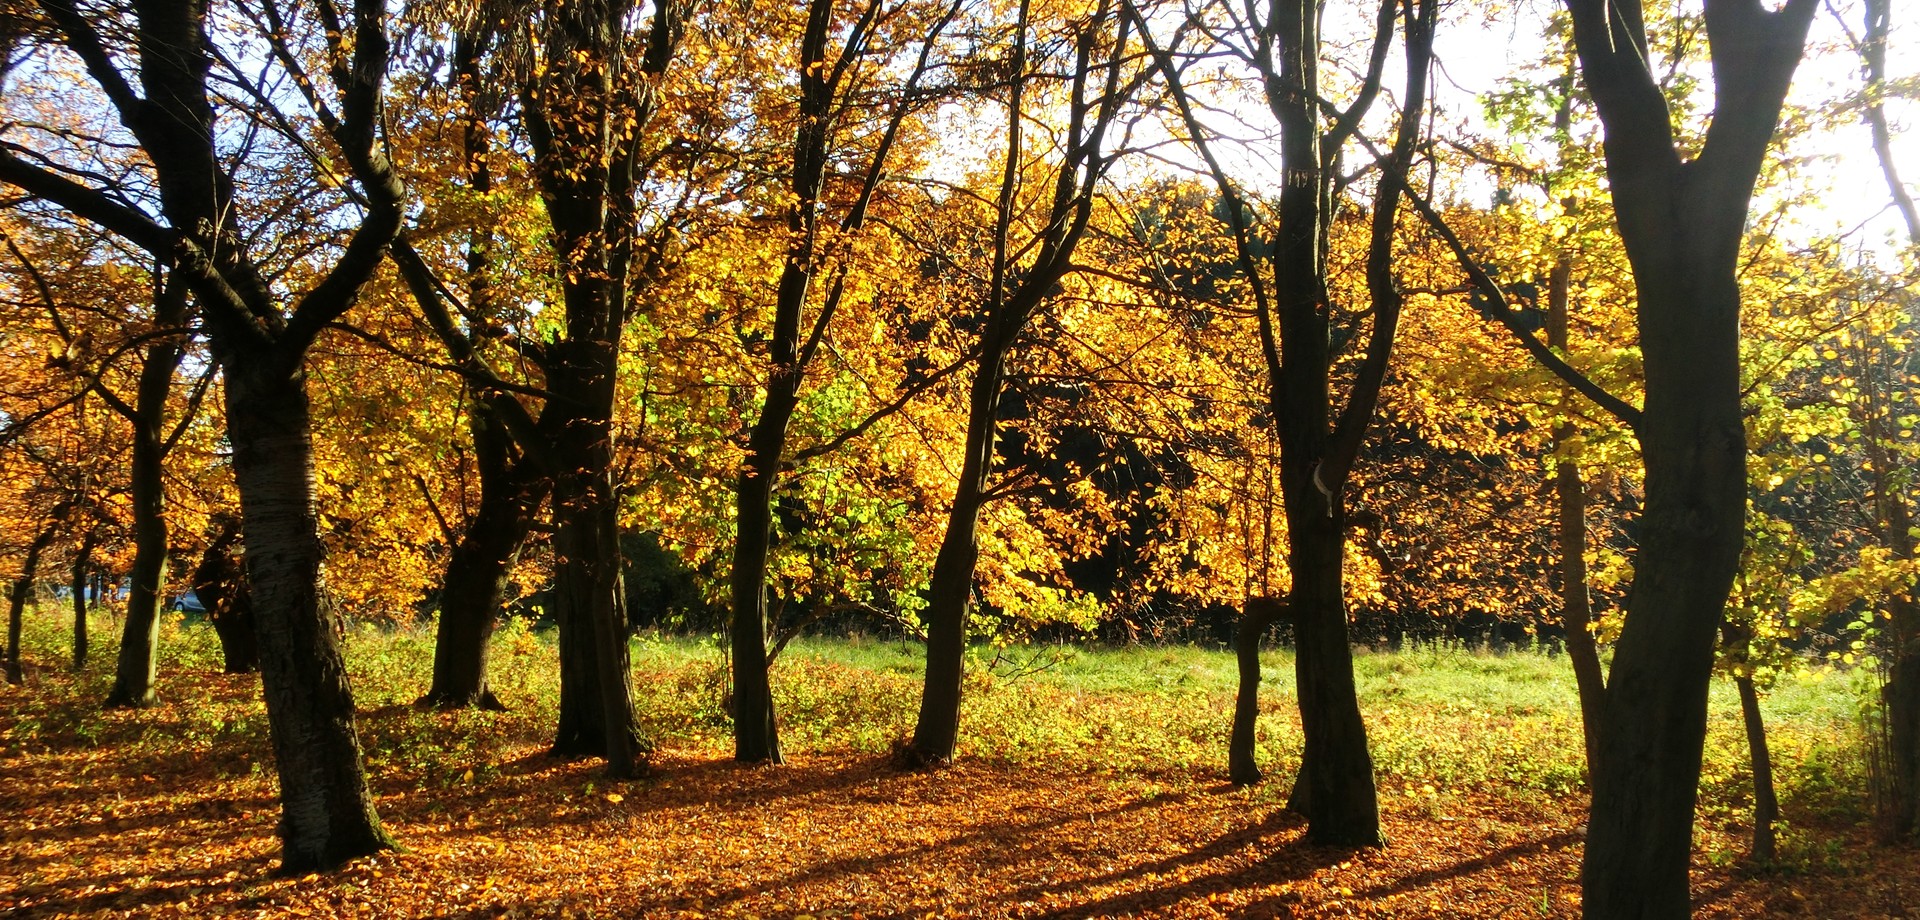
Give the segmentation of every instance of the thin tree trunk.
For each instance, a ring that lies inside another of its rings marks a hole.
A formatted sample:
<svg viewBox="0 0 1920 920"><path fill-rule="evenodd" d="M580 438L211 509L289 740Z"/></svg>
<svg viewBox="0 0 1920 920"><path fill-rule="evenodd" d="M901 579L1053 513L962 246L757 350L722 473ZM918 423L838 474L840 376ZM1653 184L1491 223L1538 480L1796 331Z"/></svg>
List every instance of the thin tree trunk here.
<svg viewBox="0 0 1920 920"><path fill-rule="evenodd" d="M443 581L431 685L419 704L443 708L506 709L487 685L490 640L496 623L504 612L505 596L512 569L551 484L529 459L513 457L508 434L476 403L472 425L480 485L479 504L449 557Z"/></svg>
<svg viewBox="0 0 1920 920"><path fill-rule="evenodd" d="M1590 773L1598 752L1598 737L1605 690L1604 675L1592 629L1592 619L1585 554L1587 549L1586 496L1582 472L1577 453L1578 433L1572 424L1563 422L1554 427L1552 437L1556 460L1555 487L1557 502L1562 623L1569 660L1573 669L1581 711L1586 760ZM1564 353L1569 347L1568 306L1572 261L1569 253L1560 253L1549 277L1548 344ZM1574 398L1570 388L1564 398Z"/></svg>
<svg viewBox="0 0 1920 920"><path fill-rule="evenodd" d="M293 873L332 868L347 860L393 847L375 813L354 724L354 706L341 649L342 624L325 591L314 502L309 404L302 377L259 374L229 364L226 393L233 468L245 520L247 577L255 599L262 678L283 810L279 831L283 847L282 871Z"/></svg>
<svg viewBox="0 0 1920 920"><path fill-rule="evenodd" d="M992 465L997 425L996 414L1004 379L1005 348L991 349L981 356L970 394L966 452L943 539L931 577L926 614L927 632L927 664L921 705L908 751L919 764L936 765L952 762L956 748L961 704L969 610L979 552L978 541L979 522Z"/></svg>
<svg viewBox="0 0 1920 920"><path fill-rule="evenodd" d="M1911 243L1920 247L1920 212L1897 169L1892 152L1892 129L1885 113L1883 100L1886 95L1886 66L1887 42L1891 27L1892 0L1864 0L1865 27L1861 51L1865 81L1863 116L1870 128L1873 146L1894 207L1901 216Z"/></svg>
<svg viewBox="0 0 1920 920"><path fill-rule="evenodd" d="M178 344L170 340L151 345L143 359L132 420L131 502L135 553L114 681L104 704L110 708L137 708L156 703L158 629L168 564L169 525L165 505L163 424L166 406L182 351ZM156 316L163 325L184 320L186 287L172 282L163 287L156 301Z"/></svg>
<svg viewBox="0 0 1920 920"><path fill-rule="evenodd" d="M72 562L70 574L70 589L72 597L74 615L72 641L72 669L76 672L83 670L86 664L89 650L88 620L89 588L93 550L97 540L97 533L90 531L84 536Z"/></svg>
<svg viewBox="0 0 1920 920"><path fill-rule="evenodd" d="M1775 823L1778 819L1779 807L1774 783L1771 759L1757 691L1750 676L1736 675L1735 682L1739 697L1752 768L1755 800L1753 819L1754 823L1750 858L1756 864L1767 867L1776 861Z"/></svg>
<svg viewBox="0 0 1920 920"><path fill-rule="evenodd" d="M24 608L31 595L40 557L57 532L58 520L48 524L29 546L22 564L22 571L12 584L7 634L6 680L11 684L18 685L24 682L24 670L21 658L21 648Z"/></svg>
<svg viewBox="0 0 1920 920"><path fill-rule="evenodd" d="M1261 674L1259 655L1261 640L1277 621L1286 617L1288 609L1284 601L1268 597L1250 597L1237 627L1235 641L1239 682L1229 744L1229 772L1231 781L1242 786L1260 782L1263 776L1255 757L1258 696Z"/></svg>

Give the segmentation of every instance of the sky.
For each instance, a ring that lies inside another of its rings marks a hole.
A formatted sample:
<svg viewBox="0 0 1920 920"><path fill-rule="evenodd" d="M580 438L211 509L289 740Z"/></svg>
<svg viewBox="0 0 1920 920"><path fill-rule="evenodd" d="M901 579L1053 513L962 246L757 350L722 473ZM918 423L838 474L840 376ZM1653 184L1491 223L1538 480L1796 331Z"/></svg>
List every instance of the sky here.
<svg viewBox="0 0 1920 920"><path fill-rule="evenodd" d="M1783 226L1790 238L1800 242L1846 234L1850 244L1891 267L1904 245L1905 230L1896 212L1872 146L1869 128L1856 114L1837 119L1829 129L1796 139L1781 155L1802 159L1776 191L1764 194L1754 205L1754 214L1764 213L1771 203L1765 194L1788 195L1805 199ZM1547 17L1559 9L1559 0L1509 0L1506 4L1478 4L1457 0L1442 10L1436 42L1437 73L1432 95L1439 112L1435 129L1441 137L1498 137L1499 130L1488 126L1482 97L1501 88L1503 80L1532 69L1543 56ZM1849 44L1842 23L1857 35L1863 30L1859 0L1824 0L1809 39L1809 53L1798 68L1788 104L1821 111L1859 93L1862 85L1859 59ZM1222 138L1211 145L1231 175L1255 189L1271 184L1266 178L1277 173L1277 145L1271 143L1272 119L1257 100L1228 101L1217 94L1202 121ZM1895 2L1889 43L1888 82L1906 81L1920 95L1920 5ZM1920 134L1910 129L1920 120L1920 99L1889 99L1885 108L1893 126L1896 165L1909 192L1920 196ZM1373 0L1335 0L1329 4L1322 36L1330 45L1369 29ZM1116 178L1123 183L1157 171L1198 171L1198 158L1167 147L1157 148L1157 158L1116 167ZM1383 84L1386 88L1371 120L1374 137L1386 137L1394 114L1390 102L1404 83L1397 42ZM1451 190L1455 196L1486 203L1494 192L1492 181L1467 180ZM1703 93L1711 91L1711 80L1705 55L1694 55ZM1173 26L1157 24L1155 32L1163 41ZM1156 139L1165 135L1143 130L1141 138ZM1344 52L1357 60L1364 49ZM1698 0L1686 0L1697 11Z"/></svg>

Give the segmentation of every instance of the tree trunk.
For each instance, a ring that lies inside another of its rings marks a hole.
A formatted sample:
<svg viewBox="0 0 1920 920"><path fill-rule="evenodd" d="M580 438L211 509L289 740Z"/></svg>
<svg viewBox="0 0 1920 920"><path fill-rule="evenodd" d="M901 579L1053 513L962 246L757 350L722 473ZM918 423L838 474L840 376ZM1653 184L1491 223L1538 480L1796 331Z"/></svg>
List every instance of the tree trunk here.
<svg viewBox="0 0 1920 920"><path fill-rule="evenodd" d="M1757 691L1750 676L1740 675L1735 677L1752 767L1755 801L1753 820L1754 824L1750 857L1756 865L1767 866L1776 862L1776 846L1774 826L1779 813L1770 755Z"/></svg>
<svg viewBox="0 0 1920 920"><path fill-rule="evenodd" d="M1248 598L1236 631L1235 642L1239 681L1229 743L1229 774L1232 782L1241 786L1259 783L1263 777L1255 758L1258 693L1261 677L1259 656L1261 640L1277 620L1286 617L1288 609L1284 601L1267 597Z"/></svg>
<svg viewBox="0 0 1920 920"><path fill-rule="evenodd" d="M262 680L283 808L280 829L283 872L295 873L332 868L349 859L389 849L394 844L379 823L365 778L354 720L354 706L341 649L342 625L325 592L313 492L310 411L303 376L256 371L239 362L229 361L226 393L233 468L243 508L248 581L255 598Z"/></svg>
<svg viewBox="0 0 1920 920"><path fill-rule="evenodd" d="M1908 628L1897 638L1900 643L1891 668L1888 682L1882 691L1886 708L1890 746L1888 762L1891 769L1889 788L1892 801L1887 830L1890 839L1903 842L1920 841L1920 632Z"/></svg>
<svg viewBox="0 0 1920 920"><path fill-rule="evenodd" d="M1887 601L1887 637L1888 680L1882 690L1886 721L1888 781L1885 802L1888 810L1880 817L1889 840L1920 839L1920 604L1900 594ZM1865 424L1868 458L1873 485L1874 511L1883 528L1884 544L1898 560L1912 560L1916 554L1913 516L1896 478L1901 463L1886 446L1896 436L1887 424L1891 411L1866 361L1862 360L1867 395Z"/></svg>
<svg viewBox="0 0 1920 920"><path fill-rule="evenodd" d="M40 557L57 532L57 520L47 526L29 546L22 564L22 571L12 584L7 634L6 681L17 686L24 682L24 670L21 658L21 647L24 607L31 595Z"/></svg>
<svg viewBox="0 0 1920 920"><path fill-rule="evenodd" d="M72 562L70 584L74 615L72 641L72 669L76 672L84 670L89 650L88 619L89 594L92 554L97 538L97 533L89 532L84 536Z"/></svg>
<svg viewBox="0 0 1920 920"><path fill-rule="evenodd" d="M1590 774L1598 754L1598 737L1605 691L1604 674L1594 636L1585 555L1587 549L1586 500L1583 477L1577 454L1577 430L1568 422L1554 426L1553 445L1556 458L1555 487L1557 502L1562 624L1568 657L1573 669L1581 711L1586 760ZM1568 305L1572 257L1563 251L1557 258L1549 279L1548 345L1565 353L1569 346ZM1574 398L1570 387L1563 398Z"/></svg>
<svg viewBox="0 0 1920 920"><path fill-rule="evenodd" d="M618 328L596 330L555 345L564 369L550 383L555 395L545 413L559 413L554 454L559 472L553 483L555 586L561 634L562 688L560 723L553 749L557 755L604 755L610 776L630 779L644 769L645 748L640 739L631 698L625 615L622 606L616 510L610 472L612 461L611 424ZM569 305L570 315L615 316L615 311ZM569 297L607 297L605 289L569 292ZM543 414L542 425L554 422Z"/></svg>
<svg viewBox="0 0 1920 920"><path fill-rule="evenodd" d="M217 534L203 553L201 560L191 576L190 583L222 645L224 672L229 674L252 673L259 670L259 656L256 624L251 595L243 563L236 558L235 550L240 540L239 521L223 515Z"/></svg>
<svg viewBox="0 0 1920 920"><path fill-rule="evenodd" d="M1745 446L1738 389L1738 293L1730 265L1703 258L1675 264L1673 274L1643 268L1635 273L1642 300L1643 347L1647 358L1647 405L1639 430L1645 458L1647 497L1626 623L1616 647L1599 736L1600 756L1593 772L1592 818L1585 858L1588 917L1685 917L1689 911L1688 866L1715 640L1742 547L1745 506Z"/></svg>
<svg viewBox="0 0 1920 920"><path fill-rule="evenodd" d="M487 685L490 637L504 609L506 591L514 565L537 513L551 486L530 460L513 456L508 435L476 402L472 427L480 484L480 501L450 556L443 581L431 686L418 703L439 708L506 709Z"/></svg>
<svg viewBox="0 0 1920 920"><path fill-rule="evenodd" d="M957 742L967 639L967 622L979 551L978 530L995 449L996 414L1004 378L1006 345L982 353L970 394L966 453L942 542L930 580L927 613L927 661L921 705L909 749L910 756L922 765L941 765L952 761Z"/></svg>
<svg viewBox="0 0 1920 920"><path fill-rule="evenodd" d="M179 344L168 341L154 344L144 356L137 388L132 429L131 501L135 554L114 682L104 704L110 708L150 706L156 702L158 628L168 565L169 524L165 508L163 421L181 351ZM156 314L162 323L178 323L184 318L186 290L181 285L169 284L156 299Z"/></svg>
<svg viewBox="0 0 1920 920"><path fill-rule="evenodd" d="M1372 760L1355 687L1343 586L1344 512L1337 497L1324 496L1295 472L1288 483L1289 562L1293 580L1290 608L1295 629L1297 690L1304 738L1302 762L1288 807L1308 817L1308 839L1318 844L1344 846L1383 846Z"/></svg>
<svg viewBox="0 0 1920 920"><path fill-rule="evenodd" d="M733 613L730 629L733 683L733 712L737 761L783 763L771 691L767 647L766 577L771 547L773 491L784 451L787 426L796 403L797 367L774 367L764 407L750 435L748 456L737 485L737 532L731 581Z"/></svg>
<svg viewBox="0 0 1920 920"><path fill-rule="evenodd" d="M1646 67L1647 41L1639 2L1568 0L1581 73L1603 122L1604 150L1616 219L1632 268L1645 376L1645 404L1634 423L1647 475L1635 574L1606 689L1583 870L1583 906L1588 918L1687 918L1691 840L1716 639L1744 543L1747 479L1740 383L1740 292L1736 274L1750 200L1818 0L1788 0L1776 10L1742 0L1707 0L1704 13L1716 90L1711 132L1697 155L1682 158L1664 96Z"/></svg>

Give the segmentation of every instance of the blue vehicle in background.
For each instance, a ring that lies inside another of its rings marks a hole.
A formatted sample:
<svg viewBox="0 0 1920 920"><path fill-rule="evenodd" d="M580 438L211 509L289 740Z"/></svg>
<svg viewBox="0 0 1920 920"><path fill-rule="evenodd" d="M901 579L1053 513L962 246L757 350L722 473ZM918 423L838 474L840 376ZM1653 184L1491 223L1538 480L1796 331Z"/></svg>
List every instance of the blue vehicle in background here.
<svg viewBox="0 0 1920 920"><path fill-rule="evenodd" d="M176 596L169 607L172 611L203 615L207 612L204 605L191 588Z"/></svg>

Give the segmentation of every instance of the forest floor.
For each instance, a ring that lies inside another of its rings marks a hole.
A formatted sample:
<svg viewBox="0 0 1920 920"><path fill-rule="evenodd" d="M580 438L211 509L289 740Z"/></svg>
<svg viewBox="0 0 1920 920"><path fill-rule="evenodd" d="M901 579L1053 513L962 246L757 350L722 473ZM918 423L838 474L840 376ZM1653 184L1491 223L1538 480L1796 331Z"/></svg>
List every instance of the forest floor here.
<svg viewBox="0 0 1920 920"><path fill-rule="evenodd" d="M1286 658L1275 652L1263 752L1274 779L1247 790L1226 785L1216 764L1232 664L1224 652L1184 649L998 654L969 683L971 742L957 766L930 773L898 770L887 750L911 697L910 649L891 643L810 643L779 664L790 762L782 767L737 767L726 756L724 721L710 711L715 658L695 642L644 640L635 651L638 689L658 748L650 778L609 785L595 763L548 758L541 737L551 715L545 638L509 629L495 663L512 713L424 713L403 702L419 692L425 639L409 632L356 631L350 650L378 810L405 850L357 861L331 875L276 876L276 798L255 677L215 674L205 638L171 625L162 706L139 712L100 711L111 654L77 676L56 664L54 634L29 643L30 682L0 692L0 914L13 916L902 917L1576 917L1585 792L1577 777L1577 726L1554 700L1565 659L1436 652L1361 656L1359 672L1380 770L1386 849L1331 849L1302 843L1303 821L1283 809L1292 739ZM1787 810L1781 863L1765 873L1742 866L1746 829L1731 715L1717 698L1696 841L1696 917L1920 917L1920 852L1874 846L1853 798L1861 794L1848 739L1851 689L1832 677L1778 687L1771 706Z"/></svg>

